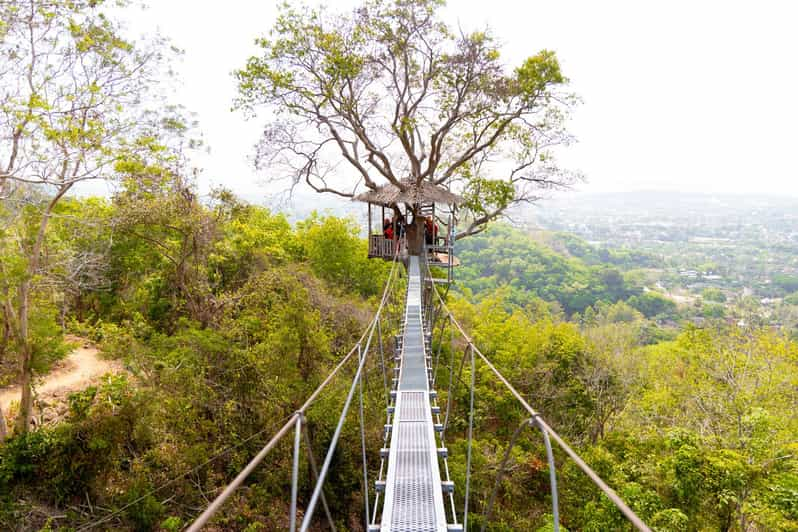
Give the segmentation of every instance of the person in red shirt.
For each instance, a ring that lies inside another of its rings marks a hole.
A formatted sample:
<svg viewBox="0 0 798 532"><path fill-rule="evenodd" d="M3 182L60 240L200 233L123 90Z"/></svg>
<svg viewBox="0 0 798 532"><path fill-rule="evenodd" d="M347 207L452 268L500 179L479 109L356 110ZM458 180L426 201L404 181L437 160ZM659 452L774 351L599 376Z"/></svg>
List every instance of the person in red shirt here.
<svg viewBox="0 0 798 532"><path fill-rule="evenodd" d="M438 226L433 220L433 216L428 216L425 221L425 238L427 245L433 245L437 242Z"/></svg>
<svg viewBox="0 0 798 532"><path fill-rule="evenodd" d="M387 240L394 240L394 231L392 222L389 218L385 218L383 226L383 234Z"/></svg>

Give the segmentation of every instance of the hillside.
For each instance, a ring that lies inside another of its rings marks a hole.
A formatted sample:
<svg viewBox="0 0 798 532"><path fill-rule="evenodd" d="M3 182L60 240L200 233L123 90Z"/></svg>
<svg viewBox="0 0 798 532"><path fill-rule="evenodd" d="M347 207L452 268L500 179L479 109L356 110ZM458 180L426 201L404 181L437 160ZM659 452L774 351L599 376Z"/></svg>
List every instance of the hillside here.
<svg viewBox="0 0 798 532"><path fill-rule="evenodd" d="M62 530L93 524L108 530L179 530L230 480L358 339L389 267L385 262L365 259L365 245L352 221L314 215L292 227L282 216L222 194L206 205L177 191L137 210L128 197L64 201L48 244L52 266L61 264L59 257L109 243L102 291L92 286L64 294L58 309L49 298L37 298L42 374L68 352L61 346L68 331L92 338L109 357L129 370L68 396L64 418L8 440L0 449L1 525L13 531ZM798 468L791 451L796 434L794 381L798 345L769 328L727 326L722 320L702 329L673 323L662 329L663 312L636 306L646 299L633 272L650 259L631 250L599 249L563 234L529 235L498 225L486 234L461 241L458 292L449 293L449 305L476 343L518 389L655 530L734 529L743 521L768 530L796 528L794 489ZM543 447L531 431L517 444L507 482L496 501L495 526L515 530L542 530L550 520ZM285 529L290 478L290 450L279 446L214 520L225 530ZM496 382L477 378L478 421L475 434L471 509L476 524L493 485L495 469L523 412L503 399ZM562 457L558 457L562 524L570 530L624 530L626 520ZM362 490L358 433L351 423L343 433L327 489L338 494L330 508L339 529L358 530ZM346 381L339 382L310 409L307 426L316 457L328 447ZM467 388L455 391L449 444L452 480L464 483ZM369 377L366 393L367 456L372 469L379 464L382 382ZM448 331L432 345L449 357ZM311 478L304 477L299 504L306 505ZM389 308L394 324L403 311L399 301ZM446 383L448 368L441 364L438 379ZM56 323L57 309L65 318L66 329ZM382 330L386 346L396 330Z"/></svg>
<svg viewBox="0 0 798 532"><path fill-rule="evenodd" d="M644 290L644 278L640 270L654 265L657 261L650 254L629 250L617 250L592 246L572 235L561 233L528 233L506 226L498 225L480 235L458 242L457 253L464 265L458 269L459 286L479 299L482 293L489 293L501 287L508 287L508 300L521 306L537 298L557 305L569 316L584 313L588 308L598 304L625 301L648 317L676 318L676 305L669 299L654 292Z"/></svg>

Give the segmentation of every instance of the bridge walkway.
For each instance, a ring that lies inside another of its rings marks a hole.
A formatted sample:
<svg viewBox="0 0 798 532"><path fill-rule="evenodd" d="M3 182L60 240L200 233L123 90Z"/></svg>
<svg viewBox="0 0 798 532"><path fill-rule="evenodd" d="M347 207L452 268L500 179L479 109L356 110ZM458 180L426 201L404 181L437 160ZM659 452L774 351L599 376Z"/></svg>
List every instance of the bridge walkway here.
<svg viewBox="0 0 798 532"><path fill-rule="evenodd" d="M403 532L408 531L447 532L447 525L435 435L435 426L432 415L430 379L423 327L420 266L418 257L412 255L409 259L407 299L399 360L398 388L395 393L394 416L390 441L388 467L385 483L385 499L380 527L381 532Z"/></svg>

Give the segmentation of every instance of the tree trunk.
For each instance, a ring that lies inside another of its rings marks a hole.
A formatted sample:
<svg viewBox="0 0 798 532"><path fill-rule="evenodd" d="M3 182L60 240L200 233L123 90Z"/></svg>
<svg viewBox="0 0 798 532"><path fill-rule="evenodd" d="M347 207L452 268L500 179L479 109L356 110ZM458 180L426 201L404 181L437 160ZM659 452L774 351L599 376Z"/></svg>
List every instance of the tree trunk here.
<svg viewBox="0 0 798 532"><path fill-rule="evenodd" d="M5 414L2 408L2 405L0 405L0 442L3 442L7 438L8 434L7 426L5 418Z"/></svg>
<svg viewBox="0 0 798 532"><path fill-rule="evenodd" d="M32 275L29 270L27 278L20 284L19 293L20 302L19 319L20 370L21 397L19 411L15 426L17 434L25 434L28 430L32 414L32 348L28 333L29 302L30 298L30 288ZM36 260L31 259L30 263L35 271ZM43 225L47 224L43 220Z"/></svg>
<svg viewBox="0 0 798 532"><path fill-rule="evenodd" d="M33 279L38 269L47 226L53 210L58 201L68 192L72 185L68 184L60 187L57 193L48 204L43 214L36 237L28 259L28 265L26 275L19 288L19 304L20 308L18 319L19 324L18 337L20 356L20 383L21 389L20 410L14 428L19 435L28 432L32 414L32 346L29 336L28 323L30 308L30 295Z"/></svg>
<svg viewBox="0 0 798 532"><path fill-rule="evenodd" d="M424 219L414 213L413 222L412 224L408 224L406 230L406 235L409 255L422 255L424 250L425 240L425 228Z"/></svg>
<svg viewBox="0 0 798 532"><path fill-rule="evenodd" d="M11 332L11 328L10 317L4 304L3 306L3 313L2 334L0 337L0 363L5 358L5 354L10 340Z"/></svg>

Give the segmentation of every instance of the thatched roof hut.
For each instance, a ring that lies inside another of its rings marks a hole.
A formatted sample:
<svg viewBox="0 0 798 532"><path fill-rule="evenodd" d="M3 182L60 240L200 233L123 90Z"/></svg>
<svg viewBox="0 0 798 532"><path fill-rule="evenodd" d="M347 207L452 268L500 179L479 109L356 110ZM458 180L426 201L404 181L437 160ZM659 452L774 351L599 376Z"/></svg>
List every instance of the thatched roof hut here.
<svg viewBox="0 0 798 532"><path fill-rule="evenodd" d="M376 189L364 192L354 197L352 201L360 201L378 205L389 206L403 203L410 204L433 203L440 203L452 205L459 205L465 202L464 198L428 181L423 181L419 184L411 180L402 180L401 184L406 188L402 190L391 182Z"/></svg>

